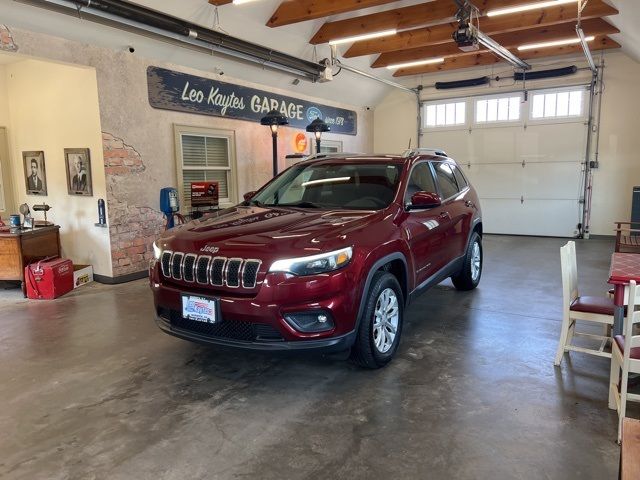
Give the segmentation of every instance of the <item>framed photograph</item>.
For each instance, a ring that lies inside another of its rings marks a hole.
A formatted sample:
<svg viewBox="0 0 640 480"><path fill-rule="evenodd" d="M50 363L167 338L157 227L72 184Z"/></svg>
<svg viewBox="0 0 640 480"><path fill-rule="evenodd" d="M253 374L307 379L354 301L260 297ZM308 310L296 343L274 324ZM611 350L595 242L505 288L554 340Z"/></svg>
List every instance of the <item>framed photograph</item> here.
<svg viewBox="0 0 640 480"><path fill-rule="evenodd" d="M87 147L82 149L64 149L65 165L67 178L68 194L73 195L92 196L92 183L90 159L90 152Z"/></svg>
<svg viewBox="0 0 640 480"><path fill-rule="evenodd" d="M47 196L47 188L45 162L43 151L25 151L23 154L23 162L26 191L28 195L34 195Z"/></svg>

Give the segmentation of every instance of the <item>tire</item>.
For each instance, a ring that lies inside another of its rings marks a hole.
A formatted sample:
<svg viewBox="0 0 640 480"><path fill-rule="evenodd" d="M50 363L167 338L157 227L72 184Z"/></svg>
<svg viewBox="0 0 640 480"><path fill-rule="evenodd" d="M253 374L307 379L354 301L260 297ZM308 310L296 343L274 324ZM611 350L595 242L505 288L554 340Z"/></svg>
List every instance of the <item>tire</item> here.
<svg viewBox="0 0 640 480"><path fill-rule="evenodd" d="M401 288L395 276L385 271L379 271L374 274L366 299L355 342L351 351L351 360L360 366L371 369L378 369L389 363L397 351L402 330L404 309L404 301ZM382 322L376 322L376 310L390 311L391 315L382 317ZM383 308L386 303L389 308Z"/></svg>
<svg viewBox="0 0 640 480"><path fill-rule="evenodd" d="M481 278L483 262L483 257L482 240L479 234L474 232L471 237L468 245L462 269L455 275L451 277L453 283L456 289L462 291L467 291L475 289L478 285Z"/></svg>

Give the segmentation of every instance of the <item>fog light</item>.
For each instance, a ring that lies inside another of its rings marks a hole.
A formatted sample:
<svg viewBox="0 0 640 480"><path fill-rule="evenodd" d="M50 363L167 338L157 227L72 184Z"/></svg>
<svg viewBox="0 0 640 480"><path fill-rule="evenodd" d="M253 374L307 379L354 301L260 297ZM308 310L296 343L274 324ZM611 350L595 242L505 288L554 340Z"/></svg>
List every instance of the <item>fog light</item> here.
<svg viewBox="0 0 640 480"><path fill-rule="evenodd" d="M334 328L334 323L332 317L328 312L320 311L309 311L307 312L286 313L284 317L288 324L296 330L301 332L308 333L327 331Z"/></svg>

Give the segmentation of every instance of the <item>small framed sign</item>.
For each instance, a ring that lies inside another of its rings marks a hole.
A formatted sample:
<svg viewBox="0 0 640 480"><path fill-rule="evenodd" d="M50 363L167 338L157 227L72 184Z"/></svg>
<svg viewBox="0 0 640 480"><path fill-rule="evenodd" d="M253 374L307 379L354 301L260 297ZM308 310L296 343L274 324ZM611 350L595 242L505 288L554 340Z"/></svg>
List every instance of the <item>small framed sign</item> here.
<svg viewBox="0 0 640 480"><path fill-rule="evenodd" d="M92 183L90 157L90 150L87 148L80 148L78 149L64 149L65 162L68 188L68 193L71 195L92 196Z"/></svg>

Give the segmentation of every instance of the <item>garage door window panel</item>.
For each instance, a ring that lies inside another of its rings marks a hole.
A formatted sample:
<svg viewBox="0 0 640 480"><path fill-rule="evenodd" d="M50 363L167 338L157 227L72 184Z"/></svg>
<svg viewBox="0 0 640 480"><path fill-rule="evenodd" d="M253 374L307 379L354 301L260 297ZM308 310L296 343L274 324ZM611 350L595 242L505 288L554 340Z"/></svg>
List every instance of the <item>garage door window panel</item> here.
<svg viewBox="0 0 640 480"><path fill-rule="evenodd" d="M522 100L521 96L511 94L506 96L492 97L487 97L475 100L474 104L475 110L475 125L495 124L519 122L521 119L521 108Z"/></svg>
<svg viewBox="0 0 640 480"><path fill-rule="evenodd" d="M533 92L531 106L530 118L534 121L542 121L553 122L558 120L579 121L585 118L585 102L588 96L586 90L581 87L576 88L552 91L545 91Z"/></svg>
<svg viewBox="0 0 640 480"><path fill-rule="evenodd" d="M428 129L435 128L458 128L466 126L466 101L450 101L448 102L431 103L423 105L423 123L422 128Z"/></svg>

